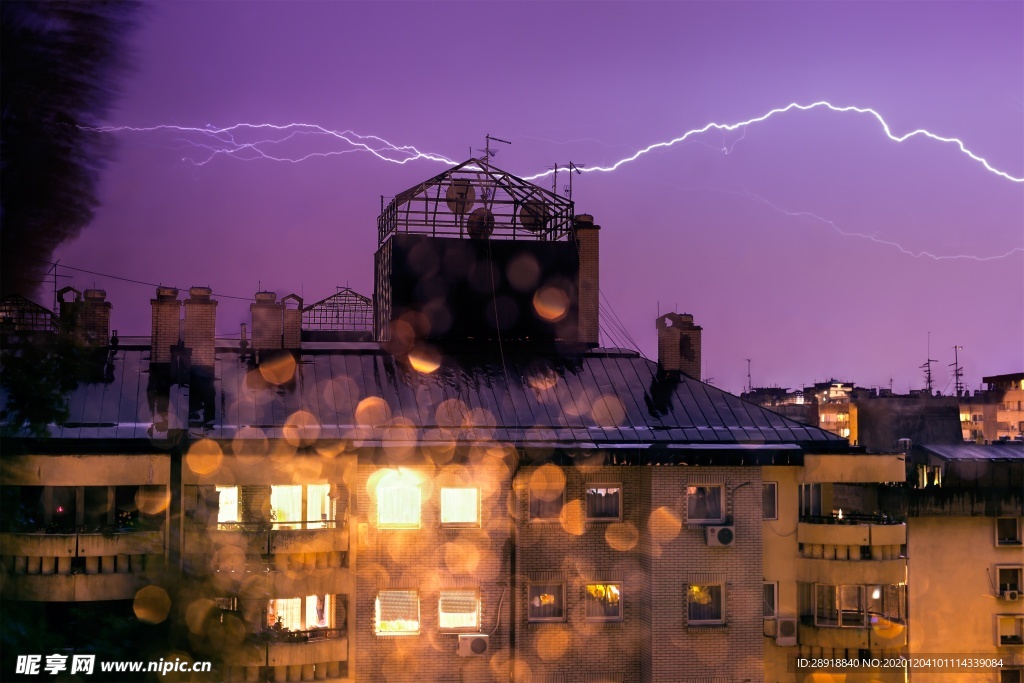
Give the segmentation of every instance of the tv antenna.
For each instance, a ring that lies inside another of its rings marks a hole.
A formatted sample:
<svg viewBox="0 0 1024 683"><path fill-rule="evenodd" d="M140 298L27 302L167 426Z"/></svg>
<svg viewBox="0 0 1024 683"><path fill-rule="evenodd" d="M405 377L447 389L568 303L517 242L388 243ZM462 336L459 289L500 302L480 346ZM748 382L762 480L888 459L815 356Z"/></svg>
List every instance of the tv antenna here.
<svg viewBox="0 0 1024 683"><path fill-rule="evenodd" d="M963 372L961 367L958 362L958 351L964 348L958 345L954 345L954 363L950 366L954 368L955 390L957 397L961 397L964 389L964 386L962 380Z"/></svg>
<svg viewBox="0 0 1024 683"><path fill-rule="evenodd" d="M932 377L931 364L939 361L930 358L930 330L928 333L928 357L925 363L919 368L925 370L926 386L929 395L932 395L933 391L933 382Z"/></svg>
<svg viewBox="0 0 1024 683"><path fill-rule="evenodd" d="M747 366L747 391L748 393L752 392L751 369L751 359L747 358L746 360Z"/></svg>
<svg viewBox="0 0 1024 683"><path fill-rule="evenodd" d="M497 154L497 150L492 151L489 144L493 141L509 145L513 144L509 141L492 136L489 134L485 134L485 157L484 161L486 166L489 161L489 159Z"/></svg>
<svg viewBox="0 0 1024 683"><path fill-rule="evenodd" d="M586 166L583 164L578 165L571 161L568 163L569 175L569 183L567 187L569 201L572 201L573 191L573 171L577 175L582 174L581 168Z"/></svg>

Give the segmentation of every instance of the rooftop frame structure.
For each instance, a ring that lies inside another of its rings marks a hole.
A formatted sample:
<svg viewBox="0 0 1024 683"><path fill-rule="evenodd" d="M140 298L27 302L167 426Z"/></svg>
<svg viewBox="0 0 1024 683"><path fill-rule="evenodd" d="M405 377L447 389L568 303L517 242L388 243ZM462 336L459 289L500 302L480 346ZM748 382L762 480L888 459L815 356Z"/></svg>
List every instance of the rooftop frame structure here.
<svg viewBox="0 0 1024 683"><path fill-rule="evenodd" d="M59 331L59 317L48 309L19 295L11 295L0 301L0 323L4 328L21 332L28 331L55 333Z"/></svg>
<svg viewBox="0 0 1024 683"><path fill-rule="evenodd" d="M370 298L360 294L348 287L338 287L336 293L304 308L302 314L302 329L309 331L373 331L373 304Z"/></svg>
<svg viewBox="0 0 1024 683"><path fill-rule="evenodd" d="M482 159L471 159L397 195L382 212L378 220L379 244L383 244L392 234L406 233L445 237L496 238L500 239L554 241L567 237L571 233L574 208L572 201L499 169Z"/></svg>

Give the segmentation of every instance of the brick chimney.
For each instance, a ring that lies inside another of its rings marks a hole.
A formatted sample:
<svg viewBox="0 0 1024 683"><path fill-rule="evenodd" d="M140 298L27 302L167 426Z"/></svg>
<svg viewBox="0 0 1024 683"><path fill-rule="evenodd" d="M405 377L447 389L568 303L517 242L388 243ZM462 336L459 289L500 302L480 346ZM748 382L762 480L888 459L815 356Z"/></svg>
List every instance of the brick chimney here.
<svg viewBox="0 0 1024 683"><path fill-rule="evenodd" d="M681 372L697 380L701 380L701 327L694 324L692 314L665 313L655 321L658 332L658 356L659 368L666 372Z"/></svg>
<svg viewBox="0 0 1024 683"><path fill-rule="evenodd" d="M284 303L276 302L276 293L263 291L255 293L255 302L250 307L252 322L251 348L255 351L281 349L283 340L283 312L285 308Z"/></svg>
<svg viewBox="0 0 1024 683"><path fill-rule="evenodd" d="M184 301L185 316L184 329L184 346L191 350L191 366L214 367L215 348L214 342L216 319L216 310L218 303L212 299L212 289L208 287L193 287L189 288L189 298Z"/></svg>
<svg viewBox="0 0 1024 683"><path fill-rule="evenodd" d="M106 301L106 291L98 289L85 289L84 296L72 287L65 287L58 292L60 307L60 323L62 333L69 335L76 344L87 346L105 346L109 344L110 334L110 321L112 304ZM74 294L73 300L67 300L65 295L70 292Z"/></svg>
<svg viewBox="0 0 1024 683"><path fill-rule="evenodd" d="M302 298L294 294L290 294L282 298L282 303L285 307L283 313L283 344L285 349L299 349L301 345L301 335L303 302ZM290 306L295 303L294 307Z"/></svg>
<svg viewBox="0 0 1024 683"><path fill-rule="evenodd" d="M180 319L181 303L178 299L178 289L171 287L156 287L156 298L151 300L152 314L151 363L171 363L171 348L180 342Z"/></svg>
<svg viewBox="0 0 1024 683"><path fill-rule="evenodd" d="M582 214L574 217L574 229L579 251L578 295L579 299L579 342L596 347L599 343L600 322L599 317L599 233L600 227L594 224L592 215Z"/></svg>

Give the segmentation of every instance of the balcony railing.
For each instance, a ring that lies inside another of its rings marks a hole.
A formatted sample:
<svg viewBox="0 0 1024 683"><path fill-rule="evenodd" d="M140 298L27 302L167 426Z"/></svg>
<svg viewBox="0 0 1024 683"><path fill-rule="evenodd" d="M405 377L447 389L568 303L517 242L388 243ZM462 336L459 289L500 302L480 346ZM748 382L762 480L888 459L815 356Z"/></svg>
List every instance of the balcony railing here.
<svg viewBox="0 0 1024 683"><path fill-rule="evenodd" d="M900 515L884 513L841 513L841 517L839 513L831 515L801 515L799 521L803 523L814 524L849 525L871 524L878 525L893 525L905 523L905 517Z"/></svg>

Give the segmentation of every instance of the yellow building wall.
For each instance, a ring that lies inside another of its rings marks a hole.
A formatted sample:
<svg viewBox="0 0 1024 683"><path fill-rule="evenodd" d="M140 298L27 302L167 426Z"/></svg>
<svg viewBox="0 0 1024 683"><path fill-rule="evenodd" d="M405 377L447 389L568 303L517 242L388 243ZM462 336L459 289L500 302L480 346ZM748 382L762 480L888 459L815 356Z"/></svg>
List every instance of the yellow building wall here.
<svg viewBox="0 0 1024 683"><path fill-rule="evenodd" d="M994 517L915 517L908 520L908 546L909 568L908 592L909 614L909 647L911 656L925 654L966 654L982 657L990 656L1015 657L1017 666L1024 662L1021 646L1001 647L996 645L996 614L1024 614L1022 601L1010 602L996 597L995 576L997 564L1024 564L1024 554L1019 547L996 547L994 541ZM932 673L910 676L932 683L991 683L998 680L998 674L990 669L986 672Z"/></svg>
<svg viewBox="0 0 1024 683"><path fill-rule="evenodd" d="M786 618L798 616L797 605L796 560L798 556L797 530L799 514L799 487L802 467L763 467L762 481L777 483L777 520L762 520L763 573L765 582L774 582L778 584L776 614ZM778 648L774 637L764 636L764 666L766 683L796 682L796 674L787 671L787 656L796 656L798 647ZM771 624L766 624L766 633L770 633ZM826 506L823 499L823 512Z"/></svg>

